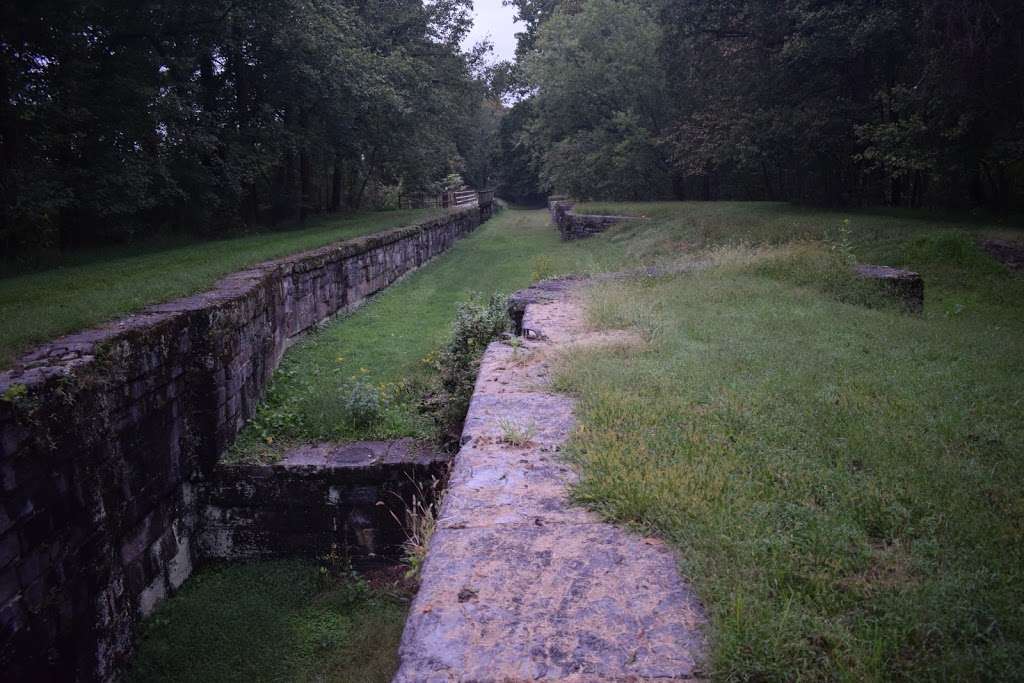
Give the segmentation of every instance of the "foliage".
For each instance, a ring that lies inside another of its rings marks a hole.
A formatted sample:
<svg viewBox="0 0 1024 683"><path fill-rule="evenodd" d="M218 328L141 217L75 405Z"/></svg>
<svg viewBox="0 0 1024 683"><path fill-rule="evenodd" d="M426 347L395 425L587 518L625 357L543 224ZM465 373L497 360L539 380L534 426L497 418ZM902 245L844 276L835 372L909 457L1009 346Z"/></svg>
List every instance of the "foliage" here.
<svg viewBox="0 0 1024 683"><path fill-rule="evenodd" d="M513 202L523 204L542 204L545 198L538 175L528 128L529 121L534 115L534 104L532 99L525 99L514 104L501 119L498 132L501 169L500 174L501 196Z"/></svg>
<svg viewBox="0 0 1024 683"><path fill-rule="evenodd" d="M447 475L442 478L432 478L428 485L414 480L415 493L400 515L389 509L390 516L405 529L406 538L403 542L403 561L408 567L405 576L406 580L418 578L427 554L430 541L434 534L447 486Z"/></svg>
<svg viewBox="0 0 1024 683"><path fill-rule="evenodd" d="M343 410L354 427L364 429L370 427L380 419L383 406L381 394L376 388L362 380L357 380L351 384L346 393L342 395Z"/></svg>
<svg viewBox="0 0 1024 683"><path fill-rule="evenodd" d="M634 199L667 196L670 188L665 159L653 139L658 132L664 108L662 76L656 53L661 34L653 16L642 5L626 0L594 0L584 4L578 12L557 11L539 30L536 49L525 61L526 75L539 86L533 104L536 114L530 131L532 143L537 149L543 185L582 198Z"/></svg>
<svg viewBox="0 0 1024 683"><path fill-rule="evenodd" d="M878 2L874 0L721 0L594 0L590 2L511 0L526 23L518 45L532 110L528 139L545 187L593 198L691 198L780 199L832 204L983 206L1002 211L1024 207L1024 72L1019 65L1024 49L1024 16L1014 0Z"/></svg>
<svg viewBox="0 0 1024 683"><path fill-rule="evenodd" d="M472 127L486 89L473 72L472 56L458 50L469 23L468 0L438 1L259 0L163 3L156 0L128 3L122 0L34 2L15 0L0 9L0 239L0 257L53 245L68 248L104 241L139 239L170 228L215 235L235 227L302 220L314 213L383 202L385 186L422 187L447 172L461 131Z"/></svg>
<svg viewBox="0 0 1024 683"><path fill-rule="evenodd" d="M495 292L486 302L476 298L459 304L451 328L451 337L438 355L436 365L438 388L435 394L428 399L425 406L439 426L443 438L452 443L457 441L475 384L480 361L488 344L508 330L507 298Z"/></svg>
<svg viewBox="0 0 1024 683"><path fill-rule="evenodd" d="M13 404L25 399L28 395L28 390L26 384L14 383L7 387L4 392L0 396L0 400Z"/></svg>

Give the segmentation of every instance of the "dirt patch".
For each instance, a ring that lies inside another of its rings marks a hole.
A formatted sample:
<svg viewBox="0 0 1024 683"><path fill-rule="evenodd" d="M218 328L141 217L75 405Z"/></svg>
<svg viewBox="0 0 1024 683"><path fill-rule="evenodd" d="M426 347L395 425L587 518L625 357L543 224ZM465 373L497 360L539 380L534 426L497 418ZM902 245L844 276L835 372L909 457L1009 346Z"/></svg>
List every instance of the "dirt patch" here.
<svg viewBox="0 0 1024 683"><path fill-rule="evenodd" d="M1007 240L993 239L984 241L981 243L982 248L994 258L1011 270L1017 272L1024 270L1024 243Z"/></svg>

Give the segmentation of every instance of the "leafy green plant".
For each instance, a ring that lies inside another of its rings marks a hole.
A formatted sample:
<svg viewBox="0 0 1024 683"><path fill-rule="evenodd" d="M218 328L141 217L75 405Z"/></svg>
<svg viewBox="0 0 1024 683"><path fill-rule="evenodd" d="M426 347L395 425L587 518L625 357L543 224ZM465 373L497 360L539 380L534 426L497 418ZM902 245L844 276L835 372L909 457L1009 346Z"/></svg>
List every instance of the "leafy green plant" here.
<svg viewBox="0 0 1024 683"><path fill-rule="evenodd" d="M10 385L0 396L0 400L10 403L15 403L27 397L28 393L27 386L24 384L16 383Z"/></svg>
<svg viewBox="0 0 1024 683"><path fill-rule="evenodd" d="M442 440L450 444L457 440L475 383L480 360L488 344L508 330L507 298L498 292L484 302L478 297L459 305L452 327L452 335L438 356L436 367L438 379L436 391L426 398L423 405L425 410L430 413L440 428Z"/></svg>
<svg viewBox="0 0 1024 683"><path fill-rule="evenodd" d="M342 398L345 413L353 425L362 428L369 427L379 420L384 407L384 402L378 389L362 380L352 383Z"/></svg>

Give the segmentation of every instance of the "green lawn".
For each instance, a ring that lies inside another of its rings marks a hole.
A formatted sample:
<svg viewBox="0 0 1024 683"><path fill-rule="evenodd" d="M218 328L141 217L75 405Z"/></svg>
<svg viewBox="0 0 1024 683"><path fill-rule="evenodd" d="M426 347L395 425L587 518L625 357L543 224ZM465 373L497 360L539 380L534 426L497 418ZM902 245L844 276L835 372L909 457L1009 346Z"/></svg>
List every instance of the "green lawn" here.
<svg viewBox="0 0 1024 683"><path fill-rule="evenodd" d="M660 534L680 549L685 573L693 579L712 619L712 676L722 680L1012 680L1024 669L1024 419L1024 278L1009 273L978 250L973 238L991 228L939 223L905 216L852 215L849 240L836 239L838 214L736 204L610 207L655 216L646 227L632 226L631 251L663 257L668 248L716 264L701 272L603 287L593 293L589 309L596 327L637 327L649 341L639 348L586 352L564 361L558 384L579 396L581 427L568 449L583 474L576 496L610 518ZM869 297L843 272L842 243L865 261L912 267L926 278L926 312L910 317ZM782 244L796 237L821 237L832 230L833 242ZM738 240L780 246L763 248L714 246Z"/></svg>
<svg viewBox="0 0 1024 683"><path fill-rule="evenodd" d="M325 579L313 563L295 560L209 567L196 573L175 597L165 602L145 623L136 654L126 678L130 683L241 682L319 681L325 683L388 683L397 668L397 649L408 607L407 597L376 590L357 579Z"/></svg>
<svg viewBox="0 0 1024 683"><path fill-rule="evenodd" d="M360 214L343 218L318 219L299 229L261 233L230 239L198 242L164 249L120 247L79 252L66 257L59 267L0 279L0 369L7 366L35 344L139 310L148 305L209 289L218 278L262 261L316 248L337 241L414 223L432 214L434 210L404 210Z"/></svg>
<svg viewBox="0 0 1024 683"><path fill-rule="evenodd" d="M287 352L255 420L246 428L227 457L227 461L272 461L289 446L301 441L434 436L433 424L418 408L433 368L432 358L447 339L459 303L479 295L485 297L497 291L508 293L529 285L535 280L557 274L606 270L622 263L622 246L610 239L570 244L561 242L545 211L505 211L437 259L381 293L352 314L336 319L326 329L309 336ZM383 418L368 427L353 423L344 399L357 381L369 384L382 394Z"/></svg>
<svg viewBox="0 0 1024 683"><path fill-rule="evenodd" d="M576 208L577 212L645 216L648 220L625 223L605 237L621 244L626 255L632 259L653 262L672 259L719 245L748 244L780 244L800 240L835 239L841 234L846 220L858 255L866 261L895 265L911 263L905 251L910 239L939 232L1014 238L1022 238L1021 225L1000 223L933 212L902 210L880 210L842 211L802 207L781 203L759 202L650 202L646 203L604 203L582 204Z"/></svg>
<svg viewBox="0 0 1024 683"><path fill-rule="evenodd" d="M257 421L247 429L231 458L272 459L285 444L308 439L432 434L416 407L433 369L428 361L448 336L457 303L476 293L513 290L555 273L598 271L666 261L709 261L712 267L692 274L618 282L595 290L590 311L596 326L638 327L647 341L641 348L578 353L563 365L558 385L579 395L581 426L568 449L584 477L575 495L606 516L660 534L675 545L711 616L712 676L721 680L1013 679L1024 665L1024 500L1020 494L1024 469L1024 284L976 248L975 239L983 234L1022 235L1006 226L966 224L904 214L823 212L772 204L694 204L606 206L651 217L582 242L560 243L544 212L505 211L441 257L289 351ZM230 680L231 670L266 671L284 680L318 675L308 662L348 662L351 641L319 634L341 616L321 616L317 594L274 563L203 572L151 620L136 669L136 681L168 668L167 680ZM842 265L849 251L864 261L917 268L927 281L925 315L905 316L847 276ZM385 389L385 420L367 429L349 424L343 398L358 379ZM354 628L381 671L390 670L399 626L387 637L349 601Z"/></svg>

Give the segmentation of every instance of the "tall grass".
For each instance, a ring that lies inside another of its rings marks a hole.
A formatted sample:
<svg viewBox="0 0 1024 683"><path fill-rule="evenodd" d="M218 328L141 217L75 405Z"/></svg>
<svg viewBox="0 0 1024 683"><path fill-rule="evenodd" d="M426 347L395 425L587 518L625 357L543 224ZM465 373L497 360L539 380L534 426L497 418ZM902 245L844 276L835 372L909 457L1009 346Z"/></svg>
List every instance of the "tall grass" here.
<svg viewBox="0 0 1024 683"><path fill-rule="evenodd" d="M581 425L569 448L583 475L576 497L616 520L660 533L680 549L684 571L695 583L712 619L712 675L722 680L1012 680L1024 669L1024 460L1024 283L981 254L966 232L946 229L910 233L886 243L860 242L880 260L911 266L925 274L927 307L924 317L907 316L892 307L870 307L824 245L803 242L766 249L740 249L703 272L598 288L589 309L595 325L657 328L644 349L593 350L566 360L559 383L579 396Z"/></svg>

